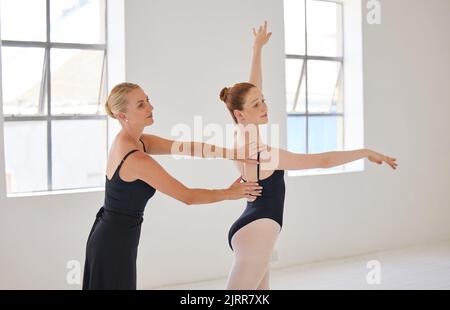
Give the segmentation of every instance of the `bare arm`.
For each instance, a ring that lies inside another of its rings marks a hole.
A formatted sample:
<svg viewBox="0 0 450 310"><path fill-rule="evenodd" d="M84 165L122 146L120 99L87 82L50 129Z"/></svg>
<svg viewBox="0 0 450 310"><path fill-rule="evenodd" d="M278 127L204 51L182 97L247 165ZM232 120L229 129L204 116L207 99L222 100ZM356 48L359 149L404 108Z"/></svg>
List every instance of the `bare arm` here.
<svg viewBox="0 0 450 310"><path fill-rule="evenodd" d="M141 137L146 147L148 154L155 155L167 155L171 154L178 155L184 155L200 157L212 157L227 158L227 156L231 156L226 154L233 151L213 145L203 143L199 142L189 141L178 141L167 139L157 136L153 135L143 134Z"/></svg>
<svg viewBox="0 0 450 310"><path fill-rule="evenodd" d="M251 70L249 80L250 83L254 85L261 91L262 91L262 70L261 59L262 49L253 47L253 53L252 57Z"/></svg>
<svg viewBox="0 0 450 310"><path fill-rule="evenodd" d="M267 22L265 22L263 26L260 26L258 32L253 28L254 42L253 47L253 51L251 67L250 73L249 82L253 84L262 92L262 68L261 61L262 49L264 45L268 42L272 33L267 33Z"/></svg>
<svg viewBox="0 0 450 310"><path fill-rule="evenodd" d="M287 150L275 148L269 148L261 153L261 170L300 170L304 169L325 168L326 162L326 156L323 154L300 154L287 151Z"/></svg>
<svg viewBox="0 0 450 310"><path fill-rule="evenodd" d="M384 161L395 170L399 164L396 163L396 159L376 152L372 150L368 149L358 149L360 150L349 151L331 152L323 153L325 157L325 168L329 168L345 164L346 163L355 161L367 157L369 161L376 163L381 165Z"/></svg>
<svg viewBox="0 0 450 310"><path fill-rule="evenodd" d="M394 169L397 167L396 159L380 154L368 149L361 149L349 151L339 151L314 154L299 154L290 152L282 149L270 148L263 152L262 153L263 159L260 167L264 170L296 170L320 168L330 168L358 160L366 157L371 161L380 164L384 161Z"/></svg>
<svg viewBox="0 0 450 310"><path fill-rule="evenodd" d="M143 134L141 138L145 145L148 154L155 155L184 155L205 158L219 158L242 161L248 163L256 163L256 161L249 159L251 157L249 153L242 153L247 150L241 149L242 150L224 148L214 145L200 142L188 141L176 141L160 137L153 135Z"/></svg>
<svg viewBox="0 0 450 310"><path fill-rule="evenodd" d="M323 154L325 158L325 168L330 168L341 165L358 160L364 158L368 157L369 153L367 149L357 149L359 150L345 151L336 151L324 153Z"/></svg>
<svg viewBox="0 0 450 310"><path fill-rule="evenodd" d="M252 199L251 195L260 196L261 192L260 186L256 182L241 183L237 179L228 189L209 190L211 189L192 189L187 187L167 173L155 160L141 152L136 152L131 155L127 161L129 169L133 176L145 182L157 190L166 194L188 205L195 204L207 204L227 200L231 200L243 198Z"/></svg>

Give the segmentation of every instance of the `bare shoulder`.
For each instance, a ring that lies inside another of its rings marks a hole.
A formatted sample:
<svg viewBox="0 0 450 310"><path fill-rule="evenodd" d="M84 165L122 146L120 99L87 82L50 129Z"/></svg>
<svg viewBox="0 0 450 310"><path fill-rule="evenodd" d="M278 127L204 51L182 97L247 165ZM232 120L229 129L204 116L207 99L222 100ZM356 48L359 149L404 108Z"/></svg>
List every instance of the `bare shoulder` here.
<svg viewBox="0 0 450 310"><path fill-rule="evenodd" d="M181 190L186 188L183 185L175 179L154 159L149 155L141 151L137 151L130 155L130 160L127 160L124 164L124 170L121 174L122 179L128 181L132 181L139 179L143 181L156 189L165 193L169 193L176 189Z"/></svg>
<svg viewBox="0 0 450 310"><path fill-rule="evenodd" d="M134 170L139 170L139 167L142 167L142 165L147 165L150 163L154 162L153 158L152 158L147 154L140 150L138 150L134 152L129 156L129 164L128 166Z"/></svg>
<svg viewBox="0 0 450 310"><path fill-rule="evenodd" d="M109 157L114 158L122 158L129 152L133 150L137 150L144 151L143 145L139 144L137 145L131 138L125 135L121 135L119 132L115 138L111 146L109 153Z"/></svg>
<svg viewBox="0 0 450 310"><path fill-rule="evenodd" d="M141 150L129 150L125 154L129 154L125 161L124 161L119 173L122 180L129 182L135 181L137 179L142 179L145 171L153 170L157 163Z"/></svg>
<svg viewBox="0 0 450 310"><path fill-rule="evenodd" d="M151 156L147 154L142 151L138 150L132 154L134 164L135 163L141 164L143 163L147 163L153 161L154 161L152 157Z"/></svg>
<svg viewBox="0 0 450 310"><path fill-rule="evenodd" d="M156 160L155 160L149 155L140 150L138 150L129 156L130 158L127 164L127 170L131 172L136 178L140 178L143 174L148 174L149 170L154 171L161 167Z"/></svg>
<svg viewBox="0 0 450 310"><path fill-rule="evenodd" d="M141 134L141 140L145 144L147 152L147 153L157 155L169 154L171 153L171 149L174 142L173 140L168 139L154 135L147 134L143 134L142 136Z"/></svg>
<svg viewBox="0 0 450 310"><path fill-rule="evenodd" d="M128 139L124 138L123 136L117 135L113 142L109 151L108 156L106 170L106 176L110 179L117 169L121 162L125 157L130 152L137 149L135 145ZM127 175L127 168L121 170L120 175L122 176L123 174ZM132 162L131 158L133 154L130 154L125 162Z"/></svg>

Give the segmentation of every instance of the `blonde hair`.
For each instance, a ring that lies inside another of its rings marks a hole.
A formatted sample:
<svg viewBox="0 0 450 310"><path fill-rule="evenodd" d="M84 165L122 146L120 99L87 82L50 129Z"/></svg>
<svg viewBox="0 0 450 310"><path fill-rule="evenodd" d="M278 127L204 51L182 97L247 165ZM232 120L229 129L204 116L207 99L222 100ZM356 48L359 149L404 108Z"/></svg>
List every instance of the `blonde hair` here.
<svg viewBox="0 0 450 310"><path fill-rule="evenodd" d="M104 105L105 106L105 110L110 117L116 119L114 113L121 112L127 112L127 106L126 95L133 90L139 88L140 86L136 84L132 83L125 82L116 85L111 91Z"/></svg>

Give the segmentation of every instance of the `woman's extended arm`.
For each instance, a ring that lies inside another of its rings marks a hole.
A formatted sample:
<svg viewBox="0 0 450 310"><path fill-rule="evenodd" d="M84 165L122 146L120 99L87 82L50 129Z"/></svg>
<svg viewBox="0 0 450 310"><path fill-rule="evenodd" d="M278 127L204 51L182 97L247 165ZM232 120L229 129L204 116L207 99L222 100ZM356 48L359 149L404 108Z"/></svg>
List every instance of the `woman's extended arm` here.
<svg viewBox="0 0 450 310"><path fill-rule="evenodd" d="M232 151L225 148L218 147L214 145L207 144L199 142L189 141L177 141L163 138L155 135L143 134L141 138L145 145L148 154L155 155L183 155L201 157L208 157L212 158L216 157L229 159L227 158L232 156L226 153L232 153Z"/></svg>
<svg viewBox="0 0 450 310"><path fill-rule="evenodd" d="M238 149L232 149L224 148L214 145L200 142L188 141L177 141L163 138L155 135L143 134L140 139L144 142L147 153L153 155L181 155L205 158L220 158L241 161L247 163L256 164L257 160L252 160L252 154L249 153L251 148L249 144Z"/></svg>
<svg viewBox="0 0 450 310"><path fill-rule="evenodd" d="M388 164L395 170L397 166L396 159L378 153L368 149L361 149L349 151L337 151L313 154L303 154L293 153L282 149L270 148L263 152L262 151L261 169L266 170L296 170L320 168L330 168L358 160L366 157L371 161L380 164L385 161Z"/></svg>
<svg viewBox="0 0 450 310"><path fill-rule="evenodd" d="M262 70L261 59L262 49L264 45L268 42L272 34L273 33L267 33L267 20L263 26L259 26L258 33L253 27L254 42L253 47L253 51L251 67L250 73L249 82L253 84L262 92Z"/></svg>
<svg viewBox="0 0 450 310"><path fill-rule="evenodd" d="M231 186L225 189L212 190L208 189L192 189L187 187L167 173L156 161L142 152L137 152L132 154L127 162L127 166L131 174L137 178L145 182L157 190L166 194L188 205L197 204L207 204L227 200L232 200L244 198L251 199L261 195L261 187L255 182L240 183L240 178L233 182Z"/></svg>

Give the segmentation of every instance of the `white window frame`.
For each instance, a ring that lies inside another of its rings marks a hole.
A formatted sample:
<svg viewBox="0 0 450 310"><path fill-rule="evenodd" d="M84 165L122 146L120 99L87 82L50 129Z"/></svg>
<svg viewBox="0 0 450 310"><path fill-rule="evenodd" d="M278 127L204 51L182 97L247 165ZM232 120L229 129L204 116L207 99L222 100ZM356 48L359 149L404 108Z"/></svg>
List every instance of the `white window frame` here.
<svg viewBox="0 0 450 310"><path fill-rule="evenodd" d="M46 41L29 41L1 40L0 47L14 47L25 48L36 47L45 49L43 72L39 102L39 111L44 112L44 104L48 105L46 115L32 115L28 116L16 115L4 115L2 110L0 116L3 116L3 122L46 121L47 125L47 189L39 191L12 193L5 193L9 197L17 197L35 195L45 195L55 193L61 193L72 192L81 190L88 191L103 189L98 187L90 187L63 189L54 190L52 181L53 177L52 166L52 121L59 120L69 120L73 121L86 120L102 120L106 121L106 138L107 140L105 152L107 154L109 147L111 134L110 131L111 127L107 114L75 114L51 115L51 87L50 52L52 48L65 49L76 49L81 50L104 51L103 60L99 90L99 105L102 105L100 92L109 90L110 75L108 71L110 69L108 52L110 45L108 38L109 26L109 21L108 16L111 12L112 8L116 13L119 8L123 12L124 0L105 0L105 44L93 44L71 43L51 42L50 29L50 0L46 0ZM117 81L117 76L124 76L123 72L118 73L114 70L116 78L112 78ZM5 176L5 164L2 162L3 173ZM123 27L123 17L118 24ZM120 61L116 66L122 67L123 65ZM5 149L4 139L2 135L2 143ZM3 127L0 133L4 133ZM123 45L123 40L119 42ZM4 187L6 192L6 183Z"/></svg>

